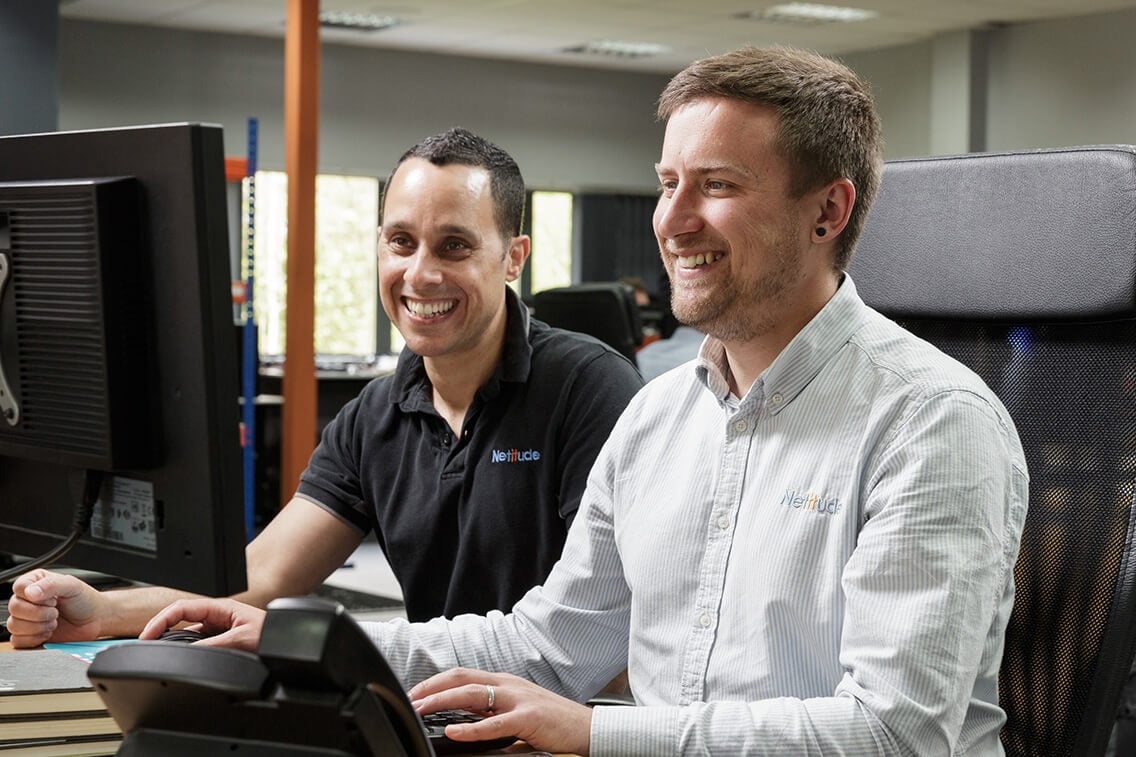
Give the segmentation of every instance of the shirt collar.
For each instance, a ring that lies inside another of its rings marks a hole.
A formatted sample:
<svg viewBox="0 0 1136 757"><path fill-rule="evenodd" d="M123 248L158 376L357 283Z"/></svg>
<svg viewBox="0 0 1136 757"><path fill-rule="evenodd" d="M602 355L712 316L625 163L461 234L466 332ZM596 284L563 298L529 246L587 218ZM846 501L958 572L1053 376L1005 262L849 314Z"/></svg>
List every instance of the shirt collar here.
<svg viewBox="0 0 1136 757"><path fill-rule="evenodd" d="M531 326L529 310L512 289L506 287L506 309L507 317L504 348L501 360L494 375L501 381L524 383L529 378L533 349L529 337Z"/></svg>
<svg viewBox="0 0 1136 757"><path fill-rule="evenodd" d="M757 379L740 403L744 407L764 400L769 412L774 415L790 404L862 324L869 309L859 297L851 277L845 273L843 280L832 298L790 342ZM730 404L729 369L724 347L720 341L710 335L703 343L696 364L696 376L720 402Z"/></svg>
<svg viewBox="0 0 1136 757"><path fill-rule="evenodd" d="M506 287L505 299L506 323L502 356L491 376L478 391L478 395L485 399L495 396L500 390L500 382L527 382L531 368L532 346L529 340L531 321L528 310L511 288ZM390 388L390 400L403 410L409 412L433 407L431 387L425 368L423 358L405 347L399 357Z"/></svg>

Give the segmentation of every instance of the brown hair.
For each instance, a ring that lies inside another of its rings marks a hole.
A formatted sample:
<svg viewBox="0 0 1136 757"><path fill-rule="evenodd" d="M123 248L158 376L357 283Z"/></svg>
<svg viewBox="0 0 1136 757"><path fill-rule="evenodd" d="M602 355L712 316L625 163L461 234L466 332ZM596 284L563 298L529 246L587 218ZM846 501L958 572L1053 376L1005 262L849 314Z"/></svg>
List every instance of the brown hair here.
<svg viewBox="0 0 1136 757"><path fill-rule="evenodd" d="M779 115L778 145L793 170L793 184L790 189L797 197L838 178L848 178L857 189L856 201L836 247L834 265L840 271L846 267L877 191L882 167L882 141L879 121L868 86L852 70L833 60L813 53L781 47L762 48L744 47L725 54L696 61L674 77L660 95L657 117L664 121L684 105L705 98L729 98L769 107Z"/></svg>

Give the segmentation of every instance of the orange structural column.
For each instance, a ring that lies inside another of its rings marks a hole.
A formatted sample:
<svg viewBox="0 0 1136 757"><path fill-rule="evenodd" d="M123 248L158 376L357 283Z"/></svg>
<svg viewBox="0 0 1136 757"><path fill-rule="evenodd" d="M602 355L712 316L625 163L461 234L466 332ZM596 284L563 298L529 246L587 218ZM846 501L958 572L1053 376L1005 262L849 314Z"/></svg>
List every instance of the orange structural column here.
<svg viewBox="0 0 1136 757"><path fill-rule="evenodd" d="M290 499L315 445L317 432L317 390L315 372L314 344L315 181L317 169L319 81L320 52L319 45L319 0L288 0L285 48L285 161L288 178L288 204L286 330L282 418L281 507Z"/></svg>

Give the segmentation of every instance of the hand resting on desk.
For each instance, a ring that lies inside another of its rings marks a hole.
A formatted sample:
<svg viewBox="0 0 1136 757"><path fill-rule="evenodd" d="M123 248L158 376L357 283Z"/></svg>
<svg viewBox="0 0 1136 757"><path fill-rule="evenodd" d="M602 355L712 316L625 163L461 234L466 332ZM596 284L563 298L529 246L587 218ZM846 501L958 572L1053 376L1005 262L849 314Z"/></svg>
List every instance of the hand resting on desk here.
<svg viewBox="0 0 1136 757"><path fill-rule="evenodd" d="M10 616L7 623L13 648L28 648L37 647L48 641L61 642L88 641L108 634L103 628L102 619L108 616L106 602L100 592L76 577L38 569L22 575L14 581L8 605Z"/></svg>

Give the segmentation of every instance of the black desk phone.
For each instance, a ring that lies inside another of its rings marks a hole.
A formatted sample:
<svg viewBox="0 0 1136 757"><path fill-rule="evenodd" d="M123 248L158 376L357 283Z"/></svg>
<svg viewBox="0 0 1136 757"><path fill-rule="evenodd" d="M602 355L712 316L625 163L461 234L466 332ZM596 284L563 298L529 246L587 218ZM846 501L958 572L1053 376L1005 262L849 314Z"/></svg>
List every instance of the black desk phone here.
<svg viewBox="0 0 1136 757"><path fill-rule="evenodd" d="M166 641L140 642L109 647L97 654L87 674L124 734L119 757L152 756L187 757L234 752L244 757L393 755L399 757L430 757L436 754L483 751L512 744L512 738L488 742L453 742L443 736L444 725L426 724L414 711L402 687L377 648L340 604L306 597L281 599L270 602L256 653ZM452 713L455 720L471 717L471 713Z"/></svg>

